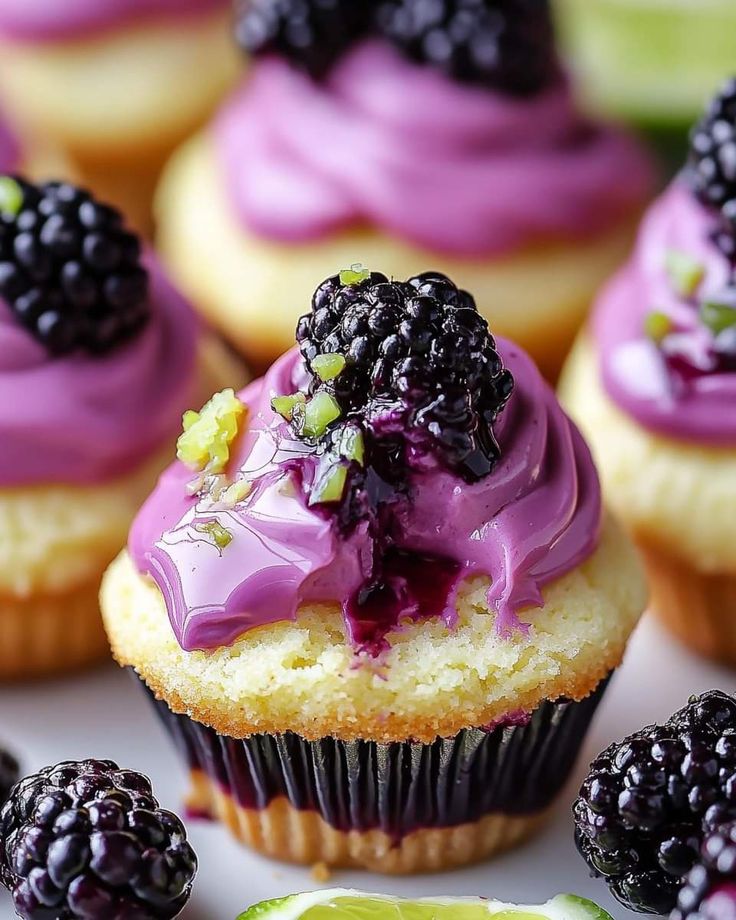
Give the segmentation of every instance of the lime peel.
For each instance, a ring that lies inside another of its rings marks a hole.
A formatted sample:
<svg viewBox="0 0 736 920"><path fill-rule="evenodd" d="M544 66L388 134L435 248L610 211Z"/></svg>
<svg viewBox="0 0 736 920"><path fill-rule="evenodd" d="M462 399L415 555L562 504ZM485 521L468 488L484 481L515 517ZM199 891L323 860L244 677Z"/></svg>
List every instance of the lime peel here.
<svg viewBox="0 0 736 920"><path fill-rule="evenodd" d="M292 395L285 395L272 397L271 406L274 411L288 422L292 421L296 407L303 406L306 402L306 395L300 391Z"/></svg>
<svg viewBox="0 0 736 920"><path fill-rule="evenodd" d="M10 217L14 217L18 215L22 209L24 201L24 194L21 186L16 180L9 176L0 176L0 213Z"/></svg>
<svg viewBox="0 0 736 920"><path fill-rule="evenodd" d="M371 275L370 271L364 267L362 263L353 263L350 268L340 271L339 276L340 283L345 286L351 286L361 283L370 279Z"/></svg>
<svg viewBox="0 0 736 920"><path fill-rule="evenodd" d="M306 437L315 438L321 437L327 430L330 424L340 418L342 413L339 405L331 394L324 392L319 392L304 406L303 425L302 432Z"/></svg>
<svg viewBox="0 0 736 920"><path fill-rule="evenodd" d="M212 397L199 412L191 410L183 415L183 432L177 442L177 458L194 470L216 474L224 471L230 459L230 448L240 432L241 426L247 414L247 408L237 397L232 389L225 389Z"/></svg>
<svg viewBox="0 0 736 920"><path fill-rule="evenodd" d="M327 353L316 356L311 362L311 366L313 371L321 381L326 382L333 380L339 376L346 366L346 360L343 355L335 353Z"/></svg>

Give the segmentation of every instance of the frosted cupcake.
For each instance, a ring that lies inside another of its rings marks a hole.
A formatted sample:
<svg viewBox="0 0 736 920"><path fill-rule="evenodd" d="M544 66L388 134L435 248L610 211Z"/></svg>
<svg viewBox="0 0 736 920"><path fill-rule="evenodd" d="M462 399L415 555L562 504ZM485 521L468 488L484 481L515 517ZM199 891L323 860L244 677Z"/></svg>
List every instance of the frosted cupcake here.
<svg viewBox="0 0 736 920"><path fill-rule="evenodd" d="M391 283L384 275L347 271L322 283L298 329L299 344L238 397L226 392L186 419L177 463L166 472L134 523L128 549L105 575L101 604L117 661L134 668L150 689L192 775L194 810L221 818L241 840L279 859L356 866L394 873L442 869L479 859L519 843L540 826L567 777L610 675L644 606L643 578L628 540L601 512L599 484L588 450L527 355L506 340L495 343L471 296L437 273Z"/></svg>
<svg viewBox="0 0 736 920"><path fill-rule="evenodd" d="M435 4L439 21L406 32L409 1L356 4L342 0L325 13L311 0L307 20L311 27L294 47L288 19L280 18L273 3L241 3L238 35L256 59L247 82L227 101L210 127L178 153L166 174L158 199L161 249L174 275L216 326L257 363L265 366L289 346L301 303L336 264L381 264L389 277L403 278L433 264L473 291L495 329L522 344L549 375L555 375L600 283L625 256L651 181L650 160L629 136L581 116L556 58L548 3L486 1L464 12L456 0Z"/></svg>
<svg viewBox="0 0 736 920"><path fill-rule="evenodd" d="M233 373L231 361L201 329L187 304L170 285L152 254L141 255L138 240L123 229L119 214L69 185L33 186L6 176L0 179L0 441L0 680L67 670L104 656L106 648L97 599L101 574L122 545L136 509L170 456L182 412L188 404Z"/></svg>
<svg viewBox="0 0 736 920"><path fill-rule="evenodd" d="M231 5L225 0L0 0L0 96L18 123L43 142L50 141L67 153L84 179L107 200L115 201L140 223L147 223L151 195L159 171L170 151L203 122L235 78L237 67L228 26Z"/></svg>
<svg viewBox="0 0 736 920"><path fill-rule="evenodd" d="M692 647L712 657L736 663L736 553L732 536L736 499L736 289L734 278L736 179L731 152L736 138L736 81L727 86L693 136L692 162L646 215L632 259L601 294L589 331L579 342L563 380L563 400L588 435L599 465L609 503L635 537L647 560L655 612Z"/></svg>

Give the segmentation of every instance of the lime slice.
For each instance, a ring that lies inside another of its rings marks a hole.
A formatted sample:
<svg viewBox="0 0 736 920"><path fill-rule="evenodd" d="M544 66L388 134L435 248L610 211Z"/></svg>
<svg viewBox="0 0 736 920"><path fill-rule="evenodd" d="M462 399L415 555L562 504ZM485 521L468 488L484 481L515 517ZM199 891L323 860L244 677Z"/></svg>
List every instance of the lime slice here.
<svg viewBox="0 0 736 920"><path fill-rule="evenodd" d="M345 889L335 889L296 895L258 904L241 914L238 920L487 920L488 916L500 920L612 920L609 914L591 901L572 895L560 895L541 906L521 906L477 898L438 898L406 900L386 895L368 894Z"/></svg>

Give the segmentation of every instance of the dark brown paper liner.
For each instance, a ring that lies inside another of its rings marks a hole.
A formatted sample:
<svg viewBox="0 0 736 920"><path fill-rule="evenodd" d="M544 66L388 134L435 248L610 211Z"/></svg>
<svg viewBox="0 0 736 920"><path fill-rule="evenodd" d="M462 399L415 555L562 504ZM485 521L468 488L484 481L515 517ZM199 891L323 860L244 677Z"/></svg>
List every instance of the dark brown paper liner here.
<svg viewBox="0 0 736 920"><path fill-rule="evenodd" d="M583 702L543 702L525 723L464 730L455 737L424 744L409 741L381 744L366 740L347 742L328 737L312 743L292 733L277 736L258 734L242 740L225 737L187 717L173 713L163 701L154 704L195 779L194 810L223 819L239 837L264 853L292 861L364 866L392 872L416 872L462 864L510 847L536 829L568 777L605 688L606 680Z"/></svg>
<svg viewBox="0 0 736 920"><path fill-rule="evenodd" d="M639 539L638 544L643 554L650 584L652 611L684 644L705 657L736 667L736 575L727 573L719 574L701 573L679 558Z"/></svg>

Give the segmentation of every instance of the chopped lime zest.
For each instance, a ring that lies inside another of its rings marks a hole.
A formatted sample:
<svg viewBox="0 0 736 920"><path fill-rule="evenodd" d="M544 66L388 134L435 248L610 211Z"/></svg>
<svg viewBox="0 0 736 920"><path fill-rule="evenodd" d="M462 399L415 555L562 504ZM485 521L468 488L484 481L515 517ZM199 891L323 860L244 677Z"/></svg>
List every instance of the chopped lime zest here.
<svg viewBox="0 0 736 920"><path fill-rule="evenodd" d="M341 284L347 286L355 285L370 279L371 273L362 263L353 263L349 269L342 270L339 274L339 279Z"/></svg>
<svg viewBox="0 0 736 920"><path fill-rule="evenodd" d="M312 489L309 499L309 505L338 502L343 496L347 479L348 469L346 465L339 463L329 467L323 475L319 477Z"/></svg>
<svg viewBox="0 0 736 920"><path fill-rule="evenodd" d="M668 335L673 331L674 325L670 316L661 311L653 310L646 315L645 320L645 332L648 338L658 344Z"/></svg>
<svg viewBox="0 0 736 920"><path fill-rule="evenodd" d="M333 380L343 371L346 365L346 360L344 355L328 353L316 356L312 361L311 365L314 372L321 381L326 382Z"/></svg>
<svg viewBox="0 0 736 920"><path fill-rule="evenodd" d="M233 534L217 521L210 521L208 522L198 523L194 525L194 529L210 538L211 541L218 549L223 550L233 541Z"/></svg>
<svg viewBox="0 0 736 920"><path fill-rule="evenodd" d="M736 309L733 305L719 302L717 298L706 299L701 305L700 310L700 318L703 324L710 328L714 334L718 334L731 327L736 325Z"/></svg>
<svg viewBox="0 0 736 920"><path fill-rule="evenodd" d="M665 266L669 279L676 293L683 297L690 297L695 294L705 274L705 265L686 252L675 249L671 249L666 252Z"/></svg>
<svg viewBox="0 0 736 920"><path fill-rule="evenodd" d="M271 407L277 414L283 417L286 421L290 422L294 415L294 411L297 406L306 404L306 395L300 391L292 395L280 396L274 397L271 401Z"/></svg>
<svg viewBox="0 0 736 920"><path fill-rule="evenodd" d="M324 434L330 424L340 418L341 412L339 405L333 396L325 392L319 392L304 406L303 427L302 432L306 437L317 438Z"/></svg>
<svg viewBox="0 0 736 920"><path fill-rule="evenodd" d="M24 195L22 188L18 182L9 176L0 176L0 214L10 217L14 217L18 215L23 207Z"/></svg>
<svg viewBox="0 0 736 920"><path fill-rule="evenodd" d="M224 504L233 506L244 500L251 492L253 487L251 482L244 480L240 480L233 483L223 490L220 495L220 499Z"/></svg>
<svg viewBox="0 0 736 920"><path fill-rule="evenodd" d="M190 410L183 415L183 433L177 441L177 457L189 467L198 471L206 470L213 474L222 472L226 467L230 458L230 448L240 432L241 424L246 415L246 407L237 397L232 389L225 389L212 397L199 412Z"/></svg>
<svg viewBox="0 0 736 920"><path fill-rule="evenodd" d="M365 444L363 432L358 428L352 425L348 425L343 430L339 440L338 449L340 456L351 462L356 462L363 467L365 456Z"/></svg>

